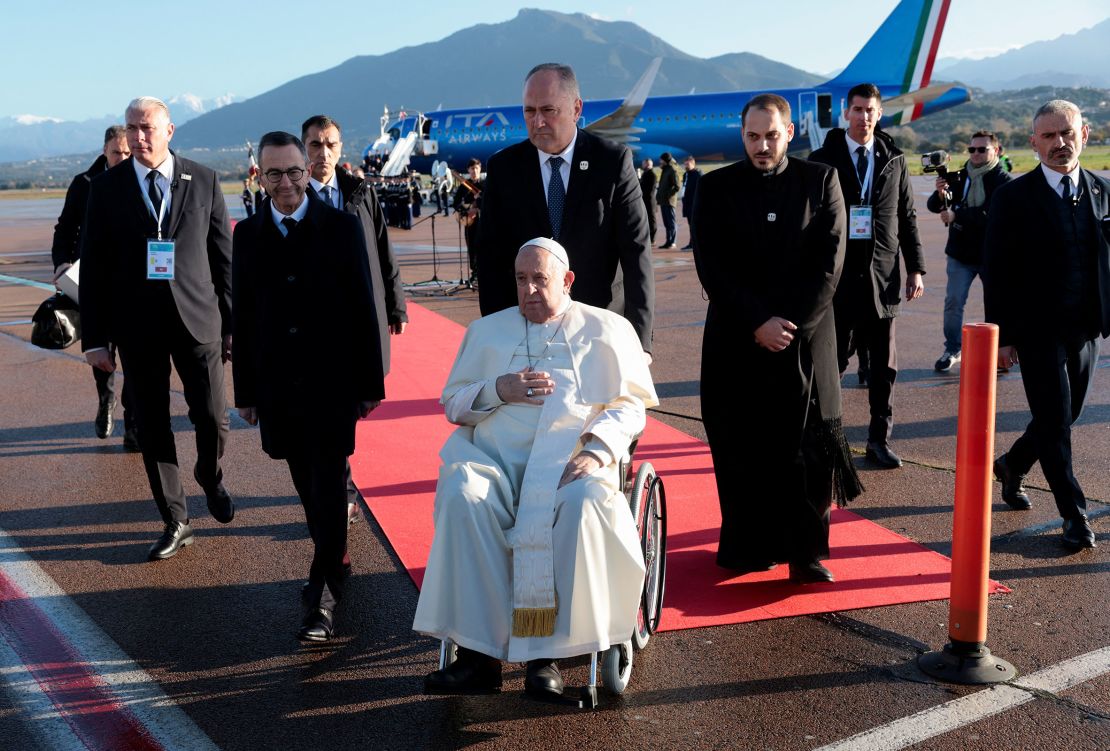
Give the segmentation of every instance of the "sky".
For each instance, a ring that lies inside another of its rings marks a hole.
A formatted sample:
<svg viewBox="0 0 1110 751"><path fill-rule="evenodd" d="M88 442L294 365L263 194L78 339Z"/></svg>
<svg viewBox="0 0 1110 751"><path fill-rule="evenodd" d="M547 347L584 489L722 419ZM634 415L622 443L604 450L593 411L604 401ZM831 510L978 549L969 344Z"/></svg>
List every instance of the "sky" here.
<svg viewBox="0 0 1110 751"><path fill-rule="evenodd" d="M299 76L330 68L354 56L384 54L399 48L437 40L476 23L500 23L515 16L518 7L539 7L568 13L579 12L606 20L634 22L686 53L702 58L746 50L818 74L842 69L895 6L898 0L792 0L780 3L752 0L540 0L519 6L492 0L432 2L313 3L266 0L260 3L229 0L193 0L171 4L151 2L116 5L73 0L9 1L2 3L4 32L3 63L7 70L0 81L0 117L28 114L78 120L120 112L132 97L145 93L167 99L187 92L205 98L231 93L244 97L260 94ZM1070 0L1064 3L1029 0L953 0L939 50L939 57L986 57L1019 46L1087 28L1110 16L1107 0ZM157 49L149 54L140 50L147 44Z"/></svg>

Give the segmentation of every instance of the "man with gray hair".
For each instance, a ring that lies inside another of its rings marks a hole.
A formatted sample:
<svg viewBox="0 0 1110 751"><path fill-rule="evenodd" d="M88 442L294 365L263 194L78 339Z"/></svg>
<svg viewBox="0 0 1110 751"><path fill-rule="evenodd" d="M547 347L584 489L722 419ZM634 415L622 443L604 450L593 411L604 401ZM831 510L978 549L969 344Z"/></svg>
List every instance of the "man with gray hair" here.
<svg viewBox="0 0 1110 751"><path fill-rule="evenodd" d="M998 189L988 215L983 278L986 319L999 326L998 364L1005 368L1020 361L1022 378L1032 418L1023 435L994 464L994 473L1001 482L1003 500L1014 509L1029 509L1032 503L1022 484L1024 476L1038 460L1063 521L1062 545L1071 550L1095 547L1095 536L1086 516L1086 499L1072 468L1071 426L1079 417L1092 384L1099 357L1100 339L1110 335L1110 181L1080 167L1080 156L1090 133L1077 106L1062 99L1045 103L1035 114L1030 142L1040 160L1040 166Z"/></svg>
<svg viewBox="0 0 1110 751"><path fill-rule="evenodd" d="M576 279L575 297L578 301L620 313L634 326L644 351L650 353L654 302L654 277L647 216L630 149L577 128L583 109L574 70L564 64L548 63L535 66L525 79L522 110L529 138L491 156L482 201L482 225L479 258L479 294L482 314L487 315L515 305L513 270L516 251L527 239L538 236L554 238L565 248Z"/></svg>
<svg viewBox="0 0 1110 751"><path fill-rule="evenodd" d="M634 328L618 314L571 300L571 287L576 278L565 249L556 241L541 237L524 242L514 260L518 304L470 324L441 398L449 420L460 426L444 444L434 511L435 531L413 629L459 645L458 661L424 679L426 693L483 693L501 690L501 661L527 661L525 692L542 700L561 696L564 683L554 660L599 651L628 640L635 626L644 570L635 524L621 490L618 462L645 424L645 409L658 402Z"/></svg>
<svg viewBox="0 0 1110 751"><path fill-rule="evenodd" d="M153 97L139 97L129 104L125 112L126 136L132 157L91 182L81 253L82 346L90 366L111 374L117 366L110 344L116 344L134 394L134 408L145 470L165 528L148 553L150 560L169 558L194 541L170 419L170 363L180 376L196 435L197 461L192 474L205 493L209 512L221 523L230 523L236 508L223 483L220 462L229 432L224 389L224 364L231 356L231 246L227 207L215 172L175 154L168 148L175 130L165 103Z"/></svg>
<svg viewBox="0 0 1110 751"><path fill-rule="evenodd" d="M55 282L80 259L82 229L84 225L90 185L94 178L131 156L123 125L111 125L105 132L102 152L87 171L75 176L67 192L62 211L55 227L52 248ZM115 400L115 373L92 368L98 395L98 408L94 423L95 434L102 439L108 438L113 432ZM123 442L126 449L133 452L139 451L131 399L131 389L125 381L122 390L121 398L124 408L125 432Z"/></svg>

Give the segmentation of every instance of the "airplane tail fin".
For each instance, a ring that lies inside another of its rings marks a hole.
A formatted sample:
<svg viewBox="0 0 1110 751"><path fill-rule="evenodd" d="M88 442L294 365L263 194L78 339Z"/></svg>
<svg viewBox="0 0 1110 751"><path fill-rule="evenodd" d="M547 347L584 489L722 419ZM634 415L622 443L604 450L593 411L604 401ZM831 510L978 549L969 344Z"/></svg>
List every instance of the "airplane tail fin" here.
<svg viewBox="0 0 1110 751"><path fill-rule="evenodd" d="M874 83L885 93L894 91L901 94L928 87L951 0L902 0L895 8L847 67L828 83L849 86L865 82Z"/></svg>

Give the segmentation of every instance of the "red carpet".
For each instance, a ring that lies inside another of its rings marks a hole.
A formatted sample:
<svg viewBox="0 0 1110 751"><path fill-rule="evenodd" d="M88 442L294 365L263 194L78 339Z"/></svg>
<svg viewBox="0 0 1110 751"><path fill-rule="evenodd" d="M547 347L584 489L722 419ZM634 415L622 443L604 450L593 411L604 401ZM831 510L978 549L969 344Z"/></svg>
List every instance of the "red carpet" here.
<svg viewBox="0 0 1110 751"><path fill-rule="evenodd" d="M667 592L661 630L669 630L948 598L950 559L846 511L834 512L831 530L832 559L827 564L838 580L829 586L795 586L787 583L785 565L771 572L734 577L714 564L720 518L709 449L701 442L649 417L647 428L637 450L636 461L651 461L665 482L669 509ZM387 382L388 400L358 427L358 448L351 460L354 477L395 550L419 587L432 537L432 505L439 463L438 451L453 427L447 422L437 401L462 337L463 327L410 301L411 322L405 335L393 338L392 372ZM993 582L991 591L1008 591Z"/></svg>

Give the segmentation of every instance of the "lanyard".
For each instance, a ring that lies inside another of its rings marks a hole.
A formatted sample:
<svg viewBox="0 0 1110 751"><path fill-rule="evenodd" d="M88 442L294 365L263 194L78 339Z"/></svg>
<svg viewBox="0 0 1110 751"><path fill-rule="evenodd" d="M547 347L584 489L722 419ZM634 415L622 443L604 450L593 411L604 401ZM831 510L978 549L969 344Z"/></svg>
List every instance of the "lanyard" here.
<svg viewBox="0 0 1110 751"><path fill-rule="evenodd" d="M868 164L864 179L861 184L861 190L860 197L862 205L870 205L870 198L869 193L873 180L873 176L875 164L873 149L869 152L865 151Z"/></svg>
<svg viewBox="0 0 1110 751"><path fill-rule="evenodd" d="M169 197L172 190L172 182L168 180L167 188L163 193L162 199L156 211L145 187L140 191L145 204L152 215L155 216L157 223L157 239L162 241L162 225L167 209L169 202ZM155 169L151 171L161 175Z"/></svg>

